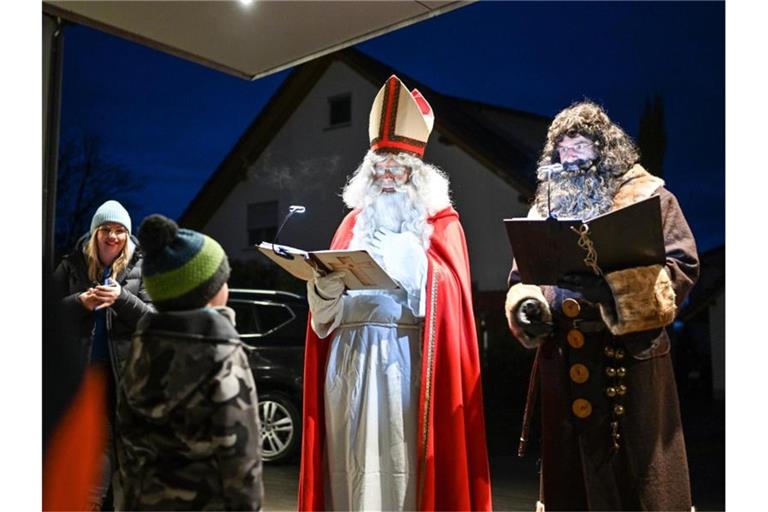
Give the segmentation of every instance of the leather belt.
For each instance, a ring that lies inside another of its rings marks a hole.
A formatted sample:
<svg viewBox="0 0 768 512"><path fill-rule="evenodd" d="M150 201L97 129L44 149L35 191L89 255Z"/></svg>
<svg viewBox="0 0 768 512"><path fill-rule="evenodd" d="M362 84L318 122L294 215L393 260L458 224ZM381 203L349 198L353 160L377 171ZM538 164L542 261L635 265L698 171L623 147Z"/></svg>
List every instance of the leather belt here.
<svg viewBox="0 0 768 512"><path fill-rule="evenodd" d="M572 324L573 328L577 329L582 332L587 333L593 333L602 331L606 329L606 326L603 321L599 320L592 320L578 319L572 319Z"/></svg>

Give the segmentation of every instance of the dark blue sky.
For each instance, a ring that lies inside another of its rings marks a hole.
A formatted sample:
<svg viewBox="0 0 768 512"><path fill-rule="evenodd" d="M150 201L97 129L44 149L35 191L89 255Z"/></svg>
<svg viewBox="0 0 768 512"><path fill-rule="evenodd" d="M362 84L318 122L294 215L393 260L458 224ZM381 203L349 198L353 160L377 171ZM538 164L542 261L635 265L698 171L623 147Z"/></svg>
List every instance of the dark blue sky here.
<svg viewBox="0 0 768 512"><path fill-rule="evenodd" d="M572 102L586 97L603 104L612 118L636 137L644 103L659 93L664 100L668 146L664 166L668 188L678 196L702 251L724 243L725 215L725 2L480 2L358 45L359 49L443 93L551 116ZM62 135L78 132L99 135L109 156L141 175L147 184L140 201L142 208L131 212L137 224L147 213L158 212L178 217L289 72L249 82L83 27L73 26L66 29L62 113Z"/></svg>

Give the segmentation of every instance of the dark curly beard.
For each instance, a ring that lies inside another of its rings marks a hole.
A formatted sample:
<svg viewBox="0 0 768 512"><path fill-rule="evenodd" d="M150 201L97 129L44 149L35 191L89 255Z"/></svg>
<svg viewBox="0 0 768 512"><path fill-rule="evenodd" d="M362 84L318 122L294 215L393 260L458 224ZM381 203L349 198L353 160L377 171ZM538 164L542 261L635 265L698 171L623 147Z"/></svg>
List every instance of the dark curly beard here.
<svg viewBox="0 0 768 512"><path fill-rule="evenodd" d="M611 210L614 196L619 184L618 179L609 173L601 172L593 160L579 160L563 164L563 172L540 176L534 203L539 214L544 217L548 216L548 190L551 207L551 213L555 218L586 220Z"/></svg>

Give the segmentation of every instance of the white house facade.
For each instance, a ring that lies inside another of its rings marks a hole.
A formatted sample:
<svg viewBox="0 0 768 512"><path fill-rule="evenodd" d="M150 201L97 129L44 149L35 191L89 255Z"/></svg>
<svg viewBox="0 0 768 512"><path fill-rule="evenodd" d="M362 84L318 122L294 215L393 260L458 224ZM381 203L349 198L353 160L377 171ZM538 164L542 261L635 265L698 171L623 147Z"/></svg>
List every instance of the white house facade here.
<svg viewBox="0 0 768 512"><path fill-rule="evenodd" d="M193 203L181 220L182 225L192 225L219 240L231 259L247 260L264 257L252 246L264 240L270 241L291 204L306 206L306 213L292 217L280 234L280 243L307 249L326 249L337 226L347 211L340 197L343 186L360 163L368 147L368 118L372 102L382 83L375 83L343 59L331 59L311 85L291 106L293 112L271 131L257 120L241 140L241 145L252 139L267 138L250 157L234 153L216 173L236 172L240 175L205 205ZM458 137L440 125L441 116L454 115L440 110L451 110L451 101L437 101L419 86L434 109L437 122L426 149L425 160L438 166L450 177L453 202L466 232L473 283L477 291L504 290L511 262L511 253L502 219L514 216L524 216L528 210L525 194L530 192L504 178L504 174L492 171L487 163L490 158L471 146L473 141ZM525 133L518 145L526 148L528 172L534 165L537 139L544 136L548 119L525 114L520 122ZM504 123L505 114L495 107L489 107L486 130L494 131L493 123ZM416 85L401 77L410 89ZM206 187L218 187L213 178Z"/></svg>

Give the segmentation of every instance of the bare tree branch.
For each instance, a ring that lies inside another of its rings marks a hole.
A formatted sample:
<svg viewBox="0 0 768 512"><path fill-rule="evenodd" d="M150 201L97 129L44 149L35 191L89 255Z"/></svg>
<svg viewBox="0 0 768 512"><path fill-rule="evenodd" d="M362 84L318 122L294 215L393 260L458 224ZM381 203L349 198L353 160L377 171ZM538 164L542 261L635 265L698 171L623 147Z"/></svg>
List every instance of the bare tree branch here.
<svg viewBox="0 0 768 512"><path fill-rule="evenodd" d="M71 248L79 237L88 230L93 212L105 201L111 199L119 200L128 210L135 208L135 196L144 189L144 184L138 176L125 166L113 160L105 153L100 138L94 135L69 136L60 145L57 184L56 227L56 248L57 260Z"/></svg>

